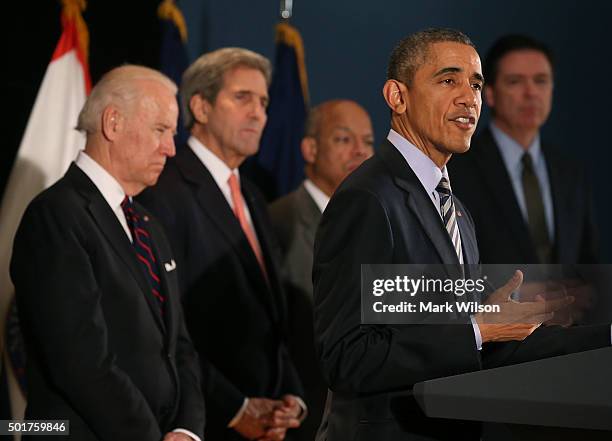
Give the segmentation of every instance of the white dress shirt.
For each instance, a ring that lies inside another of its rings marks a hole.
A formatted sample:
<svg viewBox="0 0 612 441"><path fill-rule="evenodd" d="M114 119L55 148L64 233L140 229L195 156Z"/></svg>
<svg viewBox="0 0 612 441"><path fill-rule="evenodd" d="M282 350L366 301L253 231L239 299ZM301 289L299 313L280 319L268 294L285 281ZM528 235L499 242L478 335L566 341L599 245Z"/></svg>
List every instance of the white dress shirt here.
<svg viewBox="0 0 612 441"><path fill-rule="evenodd" d="M328 196L318 187L309 179L304 180L304 186L309 195L310 195L318 207L322 214L325 209L331 198Z"/></svg>
<svg viewBox="0 0 612 441"><path fill-rule="evenodd" d="M132 241L132 237L121 204L125 197L125 193L122 187L112 175L88 155L84 151L80 151L75 161L76 165L86 174L100 192L110 207L122 226L128 238Z"/></svg>
<svg viewBox="0 0 612 441"><path fill-rule="evenodd" d="M80 151L75 162L75 163L87 176L94 184L108 204L117 218L131 242L133 241L131 233L124 213L121 204L125 197L125 193L121 186L113 176L88 155L84 151ZM172 432L182 433L197 441L202 441L199 437L186 429L178 428Z"/></svg>

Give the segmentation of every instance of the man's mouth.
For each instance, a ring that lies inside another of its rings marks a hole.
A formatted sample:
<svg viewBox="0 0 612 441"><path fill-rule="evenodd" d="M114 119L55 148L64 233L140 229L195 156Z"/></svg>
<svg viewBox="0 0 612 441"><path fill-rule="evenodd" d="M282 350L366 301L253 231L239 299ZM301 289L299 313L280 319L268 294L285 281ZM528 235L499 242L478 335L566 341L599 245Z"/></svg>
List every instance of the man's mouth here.
<svg viewBox="0 0 612 441"><path fill-rule="evenodd" d="M473 129L476 124L476 119L474 116L468 115L463 115L452 118L451 117L451 121L455 122L460 128L468 130L469 129Z"/></svg>

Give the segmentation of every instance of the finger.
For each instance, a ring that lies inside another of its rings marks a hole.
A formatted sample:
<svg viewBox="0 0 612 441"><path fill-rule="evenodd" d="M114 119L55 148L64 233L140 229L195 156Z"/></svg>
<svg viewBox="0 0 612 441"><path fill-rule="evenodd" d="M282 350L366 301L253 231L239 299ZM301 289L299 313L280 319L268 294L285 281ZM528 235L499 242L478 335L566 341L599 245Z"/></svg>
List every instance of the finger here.
<svg viewBox="0 0 612 441"><path fill-rule="evenodd" d="M520 270L516 270L512 277L506 282L506 284L496 290L489 298L494 302L507 302L514 291L516 291L521 285L523 281L523 274Z"/></svg>
<svg viewBox="0 0 612 441"><path fill-rule="evenodd" d="M297 400L294 395L289 394L287 394L282 397L282 398L286 405L293 405L297 404Z"/></svg>
<svg viewBox="0 0 612 441"><path fill-rule="evenodd" d="M297 402L296 402L294 406L288 407L290 406L284 406L275 410L274 413L275 416L278 415L282 417L296 417L300 414L302 409L301 408Z"/></svg>
<svg viewBox="0 0 612 441"><path fill-rule="evenodd" d="M293 416L289 417L284 416L286 417L280 417L274 418L273 417L271 426L278 428L295 428L299 427L300 423L298 419Z"/></svg>

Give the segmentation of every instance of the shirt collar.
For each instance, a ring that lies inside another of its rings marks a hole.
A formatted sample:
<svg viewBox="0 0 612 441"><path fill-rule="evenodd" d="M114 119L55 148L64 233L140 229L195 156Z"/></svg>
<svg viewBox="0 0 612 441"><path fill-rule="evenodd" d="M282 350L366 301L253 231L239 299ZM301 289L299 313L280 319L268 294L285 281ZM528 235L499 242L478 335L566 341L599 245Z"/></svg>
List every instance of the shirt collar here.
<svg viewBox="0 0 612 441"><path fill-rule="evenodd" d="M75 163L91 180L98 189L111 208L115 210L120 207L121 203L125 197L125 193L123 189L116 179L105 169L87 154L83 151L80 151L75 162Z"/></svg>
<svg viewBox="0 0 612 441"><path fill-rule="evenodd" d="M450 184L446 166L441 169L426 155L419 149L398 133L392 129L390 129L387 139L398 149L429 195L434 192L442 177L446 177Z"/></svg>
<svg viewBox="0 0 612 441"><path fill-rule="evenodd" d="M194 153L201 161L211 174L217 185L221 188L228 186L228 180L231 173L235 173L240 183L240 175L237 168L233 170L228 167L221 159L212 152L194 136L192 136L188 139L187 143Z"/></svg>
<svg viewBox="0 0 612 441"><path fill-rule="evenodd" d="M324 211L330 199L326 194L313 183L309 178L304 181L304 186L306 190L312 198L322 213Z"/></svg>
<svg viewBox="0 0 612 441"><path fill-rule="evenodd" d="M493 123L491 123L490 126L491 132L503 158L507 168L512 170L518 167L522 167L521 163L525 150L522 146ZM538 166L541 156L541 152L540 137L538 132L527 150L531 157L534 167Z"/></svg>

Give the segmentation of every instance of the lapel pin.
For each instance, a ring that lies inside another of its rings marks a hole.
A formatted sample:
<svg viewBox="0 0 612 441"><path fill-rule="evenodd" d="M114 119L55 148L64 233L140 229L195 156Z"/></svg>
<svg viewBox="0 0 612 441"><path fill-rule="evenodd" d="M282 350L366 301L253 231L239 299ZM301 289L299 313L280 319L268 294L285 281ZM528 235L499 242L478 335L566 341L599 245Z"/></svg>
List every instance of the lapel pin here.
<svg viewBox="0 0 612 441"><path fill-rule="evenodd" d="M149 221L149 217L146 215L144 215L143 218L144 221L147 222Z"/></svg>
<svg viewBox="0 0 612 441"><path fill-rule="evenodd" d="M458 217L462 217L462 215L461 211L457 210L456 213Z"/></svg>

